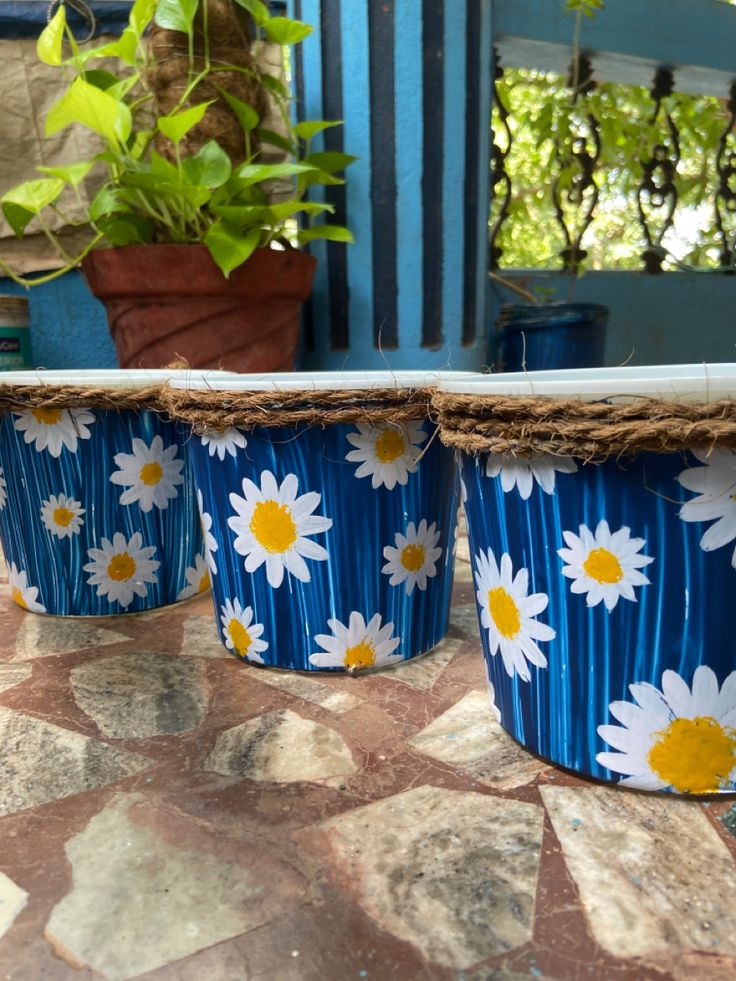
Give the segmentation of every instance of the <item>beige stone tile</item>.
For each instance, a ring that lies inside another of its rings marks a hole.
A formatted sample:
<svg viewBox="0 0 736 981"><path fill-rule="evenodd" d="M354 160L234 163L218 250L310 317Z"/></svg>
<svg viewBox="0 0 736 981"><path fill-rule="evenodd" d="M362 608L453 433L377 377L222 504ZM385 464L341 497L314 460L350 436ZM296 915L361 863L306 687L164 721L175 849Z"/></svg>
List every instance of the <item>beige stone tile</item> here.
<svg viewBox="0 0 736 981"><path fill-rule="evenodd" d="M20 912L26 905L29 895L8 877L0 871L0 938L7 932Z"/></svg>
<svg viewBox="0 0 736 981"><path fill-rule="evenodd" d="M525 751L504 731L491 714L487 692L474 689L410 740L409 744L422 753L454 766L484 785L498 789L507 790L528 784L549 767Z"/></svg>
<svg viewBox="0 0 736 981"><path fill-rule="evenodd" d="M334 688L301 673L264 668L244 667L252 680L265 684L333 712L341 714L356 708L362 703L362 699L348 692ZM348 679L351 683L355 684L355 679Z"/></svg>
<svg viewBox="0 0 736 981"><path fill-rule="evenodd" d="M341 783L342 779L355 773L357 768L349 747L339 733L329 727L304 718L288 709L256 717L219 735L214 748L204 765L205 769L229 776L280 783L305 782Z"/></svg>
<svg viewBox="0 0 736 981"><path fill-rule="evenodd" d="M62 728L39 719L0 707L0 816L13 813L109 783L144 770L152 763L148 758L119 749L92 738Z"/></svg>
<svg viewBox="0 0 736 981"><path fill-rule="evenodd" d="M127 641L131 639L120 631L96 626L82 618L57 618L33 615L26 615L18 632L16 640L15 658L20 661L102 647Z"/></svg>
<svg viewBox="0 0 736 981"><path fill-rule="evenodd" d="M728 955L736 954L736 868L728 850L696 802L681 801L670 796L651 796L607 788L570 788L546 786L540 790L576 883L596 941L615 957L630 957L695 950Z"/></svg>
<svg viewBox="0 0 736 981"><path fill-rule="evenodd" d="M415 946L432 962L461 970L489 957L520 947L531 939L543 820L542 808L531 803L423 786L341 815L317 825L336 875L353 890L364 909L382 929Z"/></svg>
<svg viewBox="0 0 736 981"><path fill-rule="evenodd" d="M73 668L70 678L72 690L78 706L95 721L102 733L112 738L145 738L163 734L187 731L198 727L203 721L207 700L203 665L195 659L172 657L164 654L143 652L126 652L88 661Z"/></svg>
<svg viewBox="0 0 736 981"><path fill-rule="evenodd" d="M222 643L217 632L213 610L212 615L190 615L184 623L183 638L180 653L191 657L225 658L232 657Z"/></svg>
<svg viewBox="0 0 736 981"><path fill-rule="evenodd" d="M480 629L478 617L478 606L474 603L472 604L457 604L453 605L451 615L451 624L467 636L477 640L480 647Z"/></svg>
<svg viewBox="0 0 736 981"><path fill-rule="evenodd" d="M277 912L290 883L278 869L267 870L228 860L207 848L196 849L185 843L172 843L132 816L134 807L144 798L138 794L117 795L65 848L73 874L73 889L54 907L46 928L47 940L69 960L92 967L110 981L126 981L261 925Z"/></svg>
<svg viewBox="0 0 736 981"><path fill-rule="evenodd" d="M32 665L8 663L0 663L0 692L4 691L17 685L28 679L31 675L32 671Z"/></svg>
<svg viewBox="0 0 736 981"><path fill-rule="evenodd" d="M405 684L417 690L428 691L433 687L462 645L463 641L452 637L446 637L428 653L420 657L399 663L380 670L380 677Z"/></svg>

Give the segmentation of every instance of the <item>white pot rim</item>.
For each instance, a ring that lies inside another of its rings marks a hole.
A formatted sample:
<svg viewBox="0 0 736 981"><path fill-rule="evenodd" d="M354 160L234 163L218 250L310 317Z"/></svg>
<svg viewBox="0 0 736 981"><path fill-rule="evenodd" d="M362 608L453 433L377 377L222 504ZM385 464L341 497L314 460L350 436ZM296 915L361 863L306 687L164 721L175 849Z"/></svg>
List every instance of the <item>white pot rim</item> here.
<svg viewBox="0 0 736 981"><path fill-rule="evenodd" d="M190 390L210 390L240 392L257 392L328 391L437 388L443 379L456 375L470 375L470 372L418 371L355 371L333 372L302 372L251 374L240 374L224 372L203 372L190 370L179 374L171 380L171 388Z"/></svg>
<svg viewBox="0 0 736 981"><path fill-rule="evenodd" d="M484 375L479 374L443 379L439 385L440 391L477 396L545 397L589 401L623 398L648 397L669 400L708 402L726 398L736 398L736 363L702 363L685 365L659 365L610 368L594 368Z"/></svg>
<svg viewBox="0 0 736 981"><path fill-rule="evenodd" d="M0 385L21 386L57 386L127 388L142 388L157 384L162 384L186 372L179 369L57 369L51 370L38 369L27 371L0 372Z"/></svg>

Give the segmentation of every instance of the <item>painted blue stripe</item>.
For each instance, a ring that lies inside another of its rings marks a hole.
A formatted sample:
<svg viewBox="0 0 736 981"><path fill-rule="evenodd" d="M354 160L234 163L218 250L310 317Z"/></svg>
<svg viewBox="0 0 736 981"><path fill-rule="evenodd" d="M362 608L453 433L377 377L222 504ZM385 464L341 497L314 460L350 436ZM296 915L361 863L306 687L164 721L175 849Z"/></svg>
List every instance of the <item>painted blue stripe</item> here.
<svg viewBox="0 0 736 981"><path fill-rule="evenodd" d="M301 0L300 11L302 19L313 27L313 31L300 46L303 72L303 103L300 114L305 119L324 119L322 94L321 14L321 0ZM311 300L313 325L312 332L314 348L317 352L327 350L329 343L329 295L327 253L326 243L316 241L310 244L309 251L317 260ZM310 200L324 201L323 189L313 188L310 192ZM312 149L320 153L324 148L324 142L321 134L313 140ZM289 16L295 16L295 0L289 0Z"/></svg>
<svg viewBox="0 0 736 981"><path fill-rule="evenodd" d="M481 0L480 12L479 51L478 104L479 114L476 123L478 127L478 166L479 182L477 198L478 205L477 216L478 223L477 230L476 328L475 337L484 347L489 328L487 312L489 308L490 296L488 273L488 219L490 211L490 172L489 165L491 150L490 113L492 98L493 44L491 0Z"/></svg>
<svg viewBox="0 0 736 981"><path fill-rule="evenodd" d="M368 14L365 3L343 2L340 9L343 70L342 74L343 144L345 151L359 158L346 173L347 222L355 237L355 244L346 248L348 279L348 321L351 326L351 367L362 368L361 351L373 348L373 255L371 197L371 160L369 39Z"/></svg>
<svg viewBox="0 0 736 981"><path fill-rule="evenodd" d="M422 82L423 70L422 33L417 22L417 5L415 0L396 0L396 44L395 57L397 188L397 268L398 290L398 326L402 347L417 348L421 347L423 307L422 298L423 274L422 201L422 165L423 127Z"/></svg>
<svg viewBox="0 0 736 981"><path fill-rule="evenodd" d="M467 0L454 0L452 17L445 17L444 46L445 76L444 124L443 227L444 234L443 295L442 315L445 338L450 345L459 345L463 311L464 243L463 236L464 202L464 162L462 149L465 145L466 133L465 113L457 109L465 104L466 66L464 35L457 25L465 23L467 12ZM456 360L452 349L449 353L452 363Z"/></svg>

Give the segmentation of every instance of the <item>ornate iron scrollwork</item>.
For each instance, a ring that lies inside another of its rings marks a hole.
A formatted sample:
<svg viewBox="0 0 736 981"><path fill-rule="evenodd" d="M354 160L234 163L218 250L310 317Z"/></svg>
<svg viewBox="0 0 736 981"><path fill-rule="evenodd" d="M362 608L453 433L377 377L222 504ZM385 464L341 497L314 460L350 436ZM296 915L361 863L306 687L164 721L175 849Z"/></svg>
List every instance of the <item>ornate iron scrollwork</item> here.
<svg viewBox="0 0 736 981"><path fill-rule="evenodd" d="M552 198L556 217L564 237L565 245L560 253L564 270L572 275L576 274L587 253L582 247L583 236L593 220L599 194L594 175L601 151L598 120L589 108L571 119L570 140L564 145L559 141L555 142L559 171L552 187ZM572 101L574 116L579 97L585 99L596 89L590 59L583 55L571 67L567 83L573 90Z"/></svg>
<svg viewBox="0 0 736 981"><path fill-rule="evenodd" d="M661 273L666 252L662 244L665 234L673 226L678 197L675 179L680 157L679 133L670 113L665 110L666 135L664 141L657 142L652 150L650 158L642 161L642 177L637 192L637 203L639 218L645 237L646 247L642 255L645 271L652 274ZM672 93L674 88L674 76L670 69L661 67L657 69L650 94L655 104L649 125L654 125L658 122L664 102ZM657 231L654 221L658 214L662 216Z"/></svg>
<svg viewBox="0 0 736 981"><path fill-rule="evenodd" d="M715 199L715 213L716 225L721 244L721 250L719 258L720 266L725 267L727 272L734 272L736 261L736 237L733 232L729 233L725 227L724 220L728 214L732 220L736 218L736 150L733 145L729 146L729 139L736 124L736 80L730 87L730 96L727 106L729 118L719 141L716 162L716 169L719 181Z"/></svg>
<svg viewBox="0 0 736 981"><path fill-rule="evenodd" d="M492 271L498 268L503 249L497 244L501 229L508 216L512 190L511 180L506 167L507 158L511 149L513 138L508 119L510 112L504 103L499 91L498 82L503 76L503 70L497 50L494 49L494 78L493 87L494 105L500 125L493 130L493 141L491 163L491 198L493 211L498 207L498 213L492 226L490 236L489 264ZM503 141L499 142L499 128L503 136Z"/></svg>

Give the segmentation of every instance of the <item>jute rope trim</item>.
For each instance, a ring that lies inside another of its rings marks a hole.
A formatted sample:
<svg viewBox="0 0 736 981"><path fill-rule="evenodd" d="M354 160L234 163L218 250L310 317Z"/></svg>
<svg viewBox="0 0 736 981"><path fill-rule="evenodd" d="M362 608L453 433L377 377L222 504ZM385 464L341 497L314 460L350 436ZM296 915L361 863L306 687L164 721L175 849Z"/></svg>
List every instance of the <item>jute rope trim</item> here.
<svg viewBox="0 0 736 981"><path fill-rule="evenodd" d="M326 426L340 423L395 424L428 418L432 391L426 389L334 390L304 390L284 392L236 392L205 390L183 390L167 388L162 396L165 409L172 418L188 423L197 432L208 429L271 427Z"/></svg>
<svg viewBox="0 0 736 981"><path fill-rule="evenodd" d="M537 454L575 457L589 462L644 452L671 453L693 448L711 450L717 448L736 449L736 400L724 400L707 403L693 403L643 399L618 404L534 397L477 396L435 392L432 400L440 427L440 438L445 445L473 453L480 452L526 456Z"/></svg>
<svg viewBox="0 0 736 981"><path fill-rule="evenodd" d="M5 385L0 382L0 411L26 411L36 408L51 409L96 408L121 411L147 409L158 410L162 408L162 388L160 384L137 388L91 387L43 384L28 386Z"/></svg>

